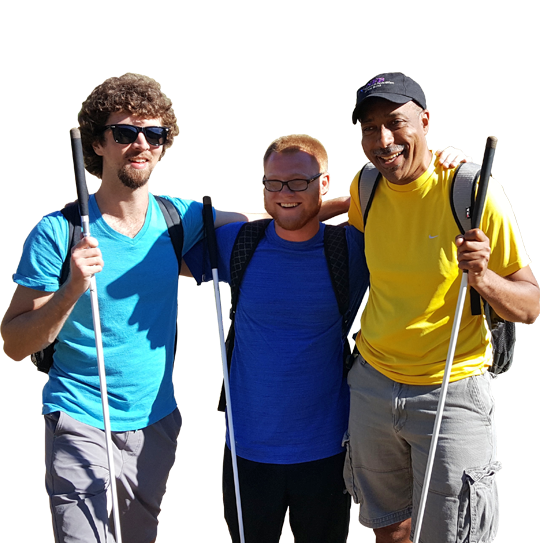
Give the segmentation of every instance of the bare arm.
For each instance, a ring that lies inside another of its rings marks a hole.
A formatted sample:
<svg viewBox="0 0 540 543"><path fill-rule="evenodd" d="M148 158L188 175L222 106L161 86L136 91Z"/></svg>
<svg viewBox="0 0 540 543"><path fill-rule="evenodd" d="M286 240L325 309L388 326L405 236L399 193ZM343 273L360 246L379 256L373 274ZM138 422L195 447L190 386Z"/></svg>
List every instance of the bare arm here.
<svg viewBox="0 0 540 543"><path fill-rule="evenodd" d="M346 213L348 213L350 201L350 196L345 196L323 201L319 214L319 220L322 222L339 215Z"/></svg>
<svg viewBox="0 0 540 543"><path fill-rule="evenodd" d="M184 260L182 260L180 272L180 275L186 277L193 277L193 276L188 266Z"/></svg>
<svg viewBox="0 0 540 543"><path fill-rule="evenodd" d="M485 234L479 229L474 229L456 238L456 244L458 248L458 260L460 269L468 270L468 284L473 287L494 309L505 320L530 324L534 322L540 313L540 289L531 269L527 266L508 276L502 277L487 268L491 252L489 240Z"/></svg>
<svg viewBox="0 0 540 543"><path fill-rule="evenodd" d="M97 247L97 241L93 238L83 238L74 248L72 252L70 276L64 285L57 291L53 293L40 291L18 285L1 325L1 333L4 340L4 350L9 357L18 361L33 353L42 349L54 341L78 299L89 288L91 275L102 270L103 264L101 253Z"/></svg>
<svg viewBox="0 0 540 543"><path fill-rule="evenodd" d="M236 222L249 222L260 219L269 218L271 217L268 214L264 213L254 213L246 214L238 212L230 212L215 210L215 219L214 224L215 228L231 223Z"/></svg>
<svg viewBox="0 0 540 543"><path fill-rule="evenodd" d="M350 202L350 196L345 196L323 201L319 215L319 220L323 222L329 219L342 214L348 213ZM462 162L467 162L471 160L470 157L466 156L461 150L453 147L448 147L443 150L437 150L435 153L439 162L444 169L454 168L455 167Z"/></svg>

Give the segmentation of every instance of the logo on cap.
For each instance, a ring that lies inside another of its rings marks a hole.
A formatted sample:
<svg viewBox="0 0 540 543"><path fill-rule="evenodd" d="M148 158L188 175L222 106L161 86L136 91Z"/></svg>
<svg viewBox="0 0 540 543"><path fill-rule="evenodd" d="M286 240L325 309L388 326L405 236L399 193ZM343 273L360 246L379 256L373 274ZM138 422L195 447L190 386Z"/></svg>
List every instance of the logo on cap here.
<svg viewBox="0 0 540 543"><path fill-rule="evenodd" d="M360 92L365 93L369 92L375 89L381 87L384 83L384 85L388 85L389 84L394 85L394 81L387 81L382 77L378 77L380 78L375 78L370 81L360 89Z"/></svg>

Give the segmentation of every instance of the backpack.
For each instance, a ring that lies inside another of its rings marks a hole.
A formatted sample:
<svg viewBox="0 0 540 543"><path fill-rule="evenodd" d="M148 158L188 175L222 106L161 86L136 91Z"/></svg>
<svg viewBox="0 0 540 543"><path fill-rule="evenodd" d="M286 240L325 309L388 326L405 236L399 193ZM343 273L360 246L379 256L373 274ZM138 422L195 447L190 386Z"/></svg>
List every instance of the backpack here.
<svg viewBox="0 0 540 543"><path fill-rule="evenodd" d="M347 337L350 317L349 304L349 259L345 228L339 226L325 225L324 234L324 250L333 288L342 318L342 331L344 374L345 376L348 372L352 363L350 347ZM235 318L241 284L244 274L259 243L264 236L267 227L272 219L263 219L255 221L244 223L238 233L232 249L230 261L230 273L231 303L230 317L231 323L225 344L229 371L230 371L235 337ZM218 411L225 411L226 403L223 385L218 407Z"/></svg>
<svg viewBox="0 0 540 543"><path fill-rule="evenodd" d="M182 220L175 206L168 199L158 196L154 196L164 216L178 262L178 269L180 273L182 260L183 234ZM68 222L69 231L68 236L68 251L62 267L58 284L62 285L67 280L70 270L71 249L78 243L81 238L81 218L77 202L66 205L61 211ZM55 341L40 351L31 354L31 359L39 372L48 373L53 363L53 357L57 340L56 338ZM175 336L175 352L177 338Z"/></svg>
<svg viewBox="0 0 540 543"><path fill-rule="evenodd" d="M462 234L471 229L472 210L475 202L477 184L480 174L481 166L473 163L462 163L455 170L451 187L450 202L451 209L458 228ZM491 339L493 351L493 358L490 372L496 375L506 372L512 363L514 354L515 340L515 323L504 320L484 301L484 314L491 333ZM361 211L365 227L368 215L378 183L382 176L372 163L367 163L360 172L358 186ZM482 315L482 306L479 295L472 287L470 290L471 310L472 315Z"/></svg>

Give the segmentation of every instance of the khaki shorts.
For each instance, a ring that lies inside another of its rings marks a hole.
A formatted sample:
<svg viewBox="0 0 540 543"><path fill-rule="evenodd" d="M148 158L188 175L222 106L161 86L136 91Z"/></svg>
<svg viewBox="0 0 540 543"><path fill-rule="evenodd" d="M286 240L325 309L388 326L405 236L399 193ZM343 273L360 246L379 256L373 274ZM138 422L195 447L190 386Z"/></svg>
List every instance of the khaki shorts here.
<svg viewBox="0 0 540 543"><path fill-rule="evenodd" d="M371 528L380 528L412 518L413 534L440 391L440 386L405 385L392 381L371 367L359 355L348 376L351 398L349 429L344 441L347 451L344 473L346 485L356 503L360 504L360 523ZM487 373L450 383L447 396L423 523L420 541L431 543L492 542L496 534L498 521L498 501L494 475L501 467L495 459L495 437L493 425L493 401L490 389L491 374Z"/></svg>

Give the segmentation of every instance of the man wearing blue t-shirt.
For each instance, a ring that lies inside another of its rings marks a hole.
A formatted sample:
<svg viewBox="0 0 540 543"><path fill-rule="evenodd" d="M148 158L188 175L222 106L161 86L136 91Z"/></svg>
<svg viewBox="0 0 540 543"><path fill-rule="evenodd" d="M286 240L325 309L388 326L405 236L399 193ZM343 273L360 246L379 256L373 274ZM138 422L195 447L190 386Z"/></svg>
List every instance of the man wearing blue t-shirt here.
<svg viewBox="0 0 540 543"><path fill-rule="evenodd" d="M243 518L246 543L275 543L279 541L286 513L289 508L291 526L297 543L337 543L346 541L349 525L350 499L343 480L344 451L342 443L347 427L349 408L349 390L343 374L343 351L342 320L324 252L323 240L325 225L319 222L318 213L330 182L326 152L320 143L305 136L291 136L275 141L267 150L264 159L265 210L273 217L247 266L240 286L236 311L234 348L230 371L230 383ZM349 255L349 311L355 315L368 284L369 278L364 253L364 235L353 227L347 227L346 236ZM240 542L229 437L227 432L223 477L225 515L235 543ZM230 262L232 250L242 223L224 225L216 231L219 248L219 278L227 283L231 282ZM184 258L194 277L210 276L209 263L202 267L202 246L199 242ZM464 158L464 154L449 147L441 156L441 164L455 164Z"/></svg>
<svg viewBox="0 0 540 543"><path fill-rule="evenodd" d="M164 218L153 195L148 192L148 180L153 169L179 132L171 102L153 79L132 73L106 80L84 101L79 117L86 170L102 179L101 187L89 200L90 228L97 239L85 237L72 249L70 277L59 286L60 270L68 252L68 222L59 211L45 216L29 235L14 279L18 286L1 326L5 353L18 361L42 349L58 337L52 369L43 391L43 410L46 426L46 485L50 500L56 542L91 541L107 542L108 527L107 492L109 477L103 431L103 422L89 292L90 277L99 273L97 284L102 320L109 407L114 446L122 532L125 542L151 543L157 536L157 519L169 472L173 464L181 419L173 393L172 375L177 307L178 264ZM185 252L203 237L201 203L167 197L176 207L183 223ZM234 220L245 220L245 215L216 212L216 226Z"/></svg>
<svg viewBox="0 0 540 543"><path fill-rule="evenodd" d="M289 508L291 528L297 543L346 542L349 523L350 499L343 482L344 455L342 441L347 427L349 395L343 369L343 322L333 288L323 241L325 226L318 219L322 196L328 192L327 154L320 142L308 136L293 135L280 138L271 144L264 157L265 208L272 218L247 267L241 283L235 322L235 340L230 371L230 385L243 517L246 543L273 543L279 541L285 515ZM369 280L364 254L363 235L353 227L346 227L350 271L349 298L350 323L358 310ZM225 515L233 542L240 542L228 434L224 460L223 486ZM232 249L242 223L225 225L216 232L220 255L219 278L230 283L230 262ZM198 244L184 258L199 283L204 276L211 278L209 264L202 270L202 244Z"/></svg>

